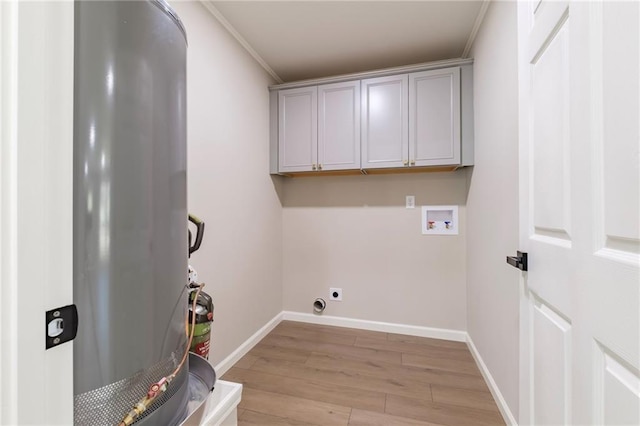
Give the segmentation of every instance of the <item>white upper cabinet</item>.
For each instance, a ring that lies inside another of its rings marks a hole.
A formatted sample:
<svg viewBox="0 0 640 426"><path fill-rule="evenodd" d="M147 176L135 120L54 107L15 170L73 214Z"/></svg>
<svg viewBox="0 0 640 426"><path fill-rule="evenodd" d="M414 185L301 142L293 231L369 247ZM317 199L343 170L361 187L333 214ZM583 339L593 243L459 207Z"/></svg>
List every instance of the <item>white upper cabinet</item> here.
<svg viewBox="0 0 640 426"><path fill-rule="evenodd" d="M317 170L335 170L360 169L360 80L356 81L345 82L318 86L318 161Z"/></svg>
<svg viewBox="0 0 640 426"><path fill-rule="evenodd" d="M278 93L278 146L279 172L293 172L310 171L318 163L317 156L317 86L282 90Z"/></svg>
<svg viewBox="0 0 640 426"><path fill-rule="evenodd" d="M352 81L308 87L280 90L278 96L278 169L280 173L332 170L360 169L360 81Z"/></svg>
<svg viewBox="0 0 640 426"><path fill-rule="evenodd" d="M408 74L396 75L362 80L362 169L377 168L402 167L408 165L408 128L407 124L408 108Z"/></svg>
<svg viewBox="0 0 640 426"><path fill-rule="evenodd" d="M457 67L409 74L409 156L410 166L428 166L457 165L461 163L460 144L460 69Z"/></svg>
<svg viewBox="0 0 640 426"><path fill-rule="evenodd" d="M398 171L402 169L451 171L461 167L473 165L473 72L471 60L452 60L429 64L423 64L369 72L273 86L270 97L271 127L270 131L271 173L292 174L299 172L318 172L343 171L339 174L360 173L382 173Z"/></svg>

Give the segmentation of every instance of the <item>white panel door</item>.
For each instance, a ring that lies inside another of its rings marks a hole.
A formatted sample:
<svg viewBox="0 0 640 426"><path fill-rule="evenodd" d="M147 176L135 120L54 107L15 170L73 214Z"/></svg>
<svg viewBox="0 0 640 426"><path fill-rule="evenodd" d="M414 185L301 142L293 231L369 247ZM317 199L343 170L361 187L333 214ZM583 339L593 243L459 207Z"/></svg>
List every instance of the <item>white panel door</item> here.
<svg viewBox="0 0 640 426"><path fill-rule="evenodd" d="M279 172L285 173L290 172L310 171L316 169L317 162L317 86L280 90L278 97L278 132Z"/></svg>
<svg viewBox="0 0 640 426"><path fill-rule="evenodd" d="M460 68L450 68L409 74L409 160L411 166L459 165L460 160Z"/></svg>
<svg viewBox="0 0 640 426"><path fill-rule="evenodd" d="M408 105L408 76L405 74L396 76L382 77L362 80L362 169L371 168L400 167L408 166L408 127L407 123Z"/></svg>
<svg viewBox="0 0 640 426"><path fill-rule="evenodd" d="M342 82L318 86L318 169L324 170L360 169L360 81Z"/></svg>
<svg viewBox="0 0 640 426"><path fill-rule="evenodd" d="M638 424L640 409L640 236L638 231L639 205L639 97L640 8L637 2L566 2L535 0L518 3L520 95L520 171L521 249L529 253L529 271L522 274L521 321L521 369L520 424L550 425L589 424Z"/></svg>

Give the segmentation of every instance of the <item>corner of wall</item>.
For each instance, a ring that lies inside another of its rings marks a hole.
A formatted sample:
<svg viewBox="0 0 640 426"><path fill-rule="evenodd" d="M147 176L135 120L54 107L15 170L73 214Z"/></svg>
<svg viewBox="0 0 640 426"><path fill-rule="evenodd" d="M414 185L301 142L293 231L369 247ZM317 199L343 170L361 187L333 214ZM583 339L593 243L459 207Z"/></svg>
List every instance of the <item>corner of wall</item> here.
<svg viewBox="0 0 640 426"><path fill-rule="evenodd" d="M214 298L215 320L212 330L211 360L215 363L226 358L266 323L282 311L282 209L280 183L269 174L269 86L274 81L247 52L205 8L203 3L174 1L172 5L183 22L189 38L187 75L188 105L188 184L189 210L206 222L206 230L201 248L189 261L198 271L200 279L208 284L206 290Z"/></svg>
<svg viewBox="0 0 640 426"><path fill-rule="evenodd" d="M491 2L473 47L474 68L475 166L467 171L468 196L467 273L466 279L468 328L470 347L508 423L516 420L519 410L519 277L505 265L505 256L517 249L519 234L518 185L518 106L517 23L516 4L512 2Z"/></svg>

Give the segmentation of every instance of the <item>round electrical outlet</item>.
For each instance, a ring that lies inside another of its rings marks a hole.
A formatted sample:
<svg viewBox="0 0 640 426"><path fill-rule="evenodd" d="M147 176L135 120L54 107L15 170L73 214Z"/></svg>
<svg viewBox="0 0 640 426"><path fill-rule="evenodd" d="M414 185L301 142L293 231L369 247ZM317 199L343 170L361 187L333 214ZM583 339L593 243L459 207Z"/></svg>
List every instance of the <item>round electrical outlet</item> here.
<svg viewBox="0 0 640 426"><path fill-rule="evenodd" d="M342 288L330 288L329 291L329 299L332 301L342 301L343 296L343 292Z"/></svg>

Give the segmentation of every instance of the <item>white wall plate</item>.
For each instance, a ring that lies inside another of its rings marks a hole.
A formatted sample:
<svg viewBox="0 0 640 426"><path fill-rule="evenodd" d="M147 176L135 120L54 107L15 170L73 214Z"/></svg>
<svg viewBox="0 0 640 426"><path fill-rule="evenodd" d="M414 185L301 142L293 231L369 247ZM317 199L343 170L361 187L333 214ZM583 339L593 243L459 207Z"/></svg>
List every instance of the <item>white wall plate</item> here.
<svg viewBox="0 0 640 426"><path fill-rule="evenodd" d="M458 205L449 205L447 206L422 206L422 234L427 235L457 235L459 226L458 215Z"/></svg>

